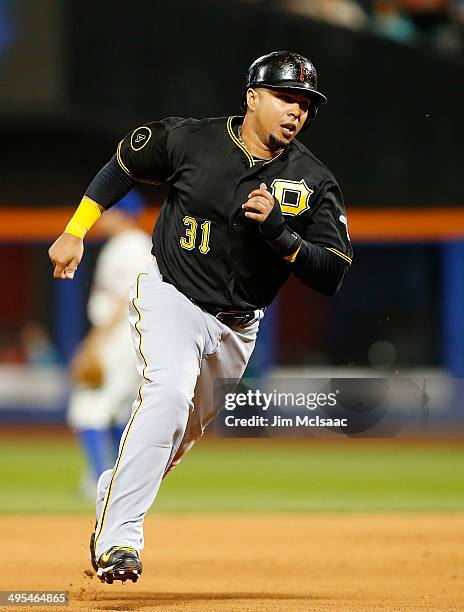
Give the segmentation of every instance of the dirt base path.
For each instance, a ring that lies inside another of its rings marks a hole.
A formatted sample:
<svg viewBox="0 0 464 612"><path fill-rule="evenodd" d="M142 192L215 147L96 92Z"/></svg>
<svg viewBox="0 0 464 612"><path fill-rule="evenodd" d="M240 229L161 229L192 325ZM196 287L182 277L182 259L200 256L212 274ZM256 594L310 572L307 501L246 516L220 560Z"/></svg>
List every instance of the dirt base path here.
<svg viewBox="0 0 464 612"><path fill-rule="evenodd" d="M93 519L83 516L0 516L3 568L0 579L0 590L65 590L70 592L70 610L185 611L205 612L318 611L402 611L442 610L447 612L464 610L464 514L425 514L209 515L152 515L146 522L146 548L143 554L144 572L138 583L106 585L100 583L89 570L87 543ZM64 609L35 607L30 609L41 610ZM26 609L15 606L1 609Z"/></svg>

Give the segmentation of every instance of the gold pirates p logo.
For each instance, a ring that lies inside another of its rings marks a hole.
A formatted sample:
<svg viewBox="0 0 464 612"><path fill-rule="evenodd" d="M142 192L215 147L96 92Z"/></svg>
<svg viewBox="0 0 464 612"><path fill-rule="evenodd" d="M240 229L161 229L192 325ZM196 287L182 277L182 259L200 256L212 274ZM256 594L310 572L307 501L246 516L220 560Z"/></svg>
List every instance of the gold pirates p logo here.
<svg viewBox="0 0 464 612"><path fill-rule="evenodd" d="M308 188L304 180L296 181L281 179L275 179L271 185L273 195L279 203L283 214L295 216L300 214L310 208L308 201L311 195L314 191Z"/></svg>

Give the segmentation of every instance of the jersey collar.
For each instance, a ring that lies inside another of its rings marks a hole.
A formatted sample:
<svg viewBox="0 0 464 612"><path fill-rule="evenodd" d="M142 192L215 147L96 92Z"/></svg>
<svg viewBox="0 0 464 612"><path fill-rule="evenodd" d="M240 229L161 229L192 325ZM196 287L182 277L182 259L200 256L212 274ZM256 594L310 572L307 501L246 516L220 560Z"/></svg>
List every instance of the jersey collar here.
<svg viewBox="0 0 464 612"><path fill-rule="evenodd" d="M241 124L243 122L244 116L229 116L227 120L227 131L230 137L234 143L245 155L247 159L250 168L252 168L255 164L253 157L244 144L242 144L233 130L233 121L239 119Z"/></svg>
<svg viewBox="0 0 464 612"><path fill-rule="evenodd" d="M235 133L233 127L235 123L243 123L244 116L234 115L228 117L226 126L228 134L234 143L245 155L248 162L250 169L256 165L253 157L244 144L239 139ZM287 149L283 149L280 153L273 158L265 162L261 165L265 166L270 164L280 157Z"/></svg>

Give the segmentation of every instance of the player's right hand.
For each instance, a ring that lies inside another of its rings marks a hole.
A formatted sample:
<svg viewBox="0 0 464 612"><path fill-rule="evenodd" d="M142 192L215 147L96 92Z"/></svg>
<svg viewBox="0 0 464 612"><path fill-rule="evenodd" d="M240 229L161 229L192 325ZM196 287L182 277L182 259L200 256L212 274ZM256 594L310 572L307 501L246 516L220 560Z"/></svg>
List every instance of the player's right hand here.
<svg viewBox="0 0 464 612"><path fill-rule="evenodd" d="M64 233L53 243L48 252L51 261L54 266L54 278L61 279L73 279L76 270L82 258L84 250L83 240L71 234Z"/></svg>

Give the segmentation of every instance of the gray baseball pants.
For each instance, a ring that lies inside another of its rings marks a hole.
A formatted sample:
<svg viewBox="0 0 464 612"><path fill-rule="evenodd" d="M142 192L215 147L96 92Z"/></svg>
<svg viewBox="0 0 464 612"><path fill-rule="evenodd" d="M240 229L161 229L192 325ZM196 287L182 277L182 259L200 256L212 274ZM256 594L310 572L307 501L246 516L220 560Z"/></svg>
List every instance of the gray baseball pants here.
<svg viewBox="0 0 464 612"><path fill-rule="evenodd" d="M140 551L144 546L143 525L145 515L155 499L162 479L202 435L205 428L223 406L223 399L213 395L214 379L226 378L240 380L254 347L262 311L256 311L256 319L243 328L228 327L215 317L199 308L173 286L163 281L154 257L146 272L139 275L131 294L129 317L134 345L138 356L138 370L142 379L137 399L133 403L131 416L122 436L118 456L114 468L103 473L98 482L96 513L98 522L96 532L96 558L113 546L131 546Z"/></svg>

